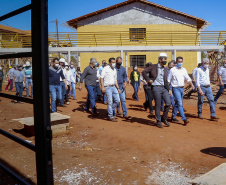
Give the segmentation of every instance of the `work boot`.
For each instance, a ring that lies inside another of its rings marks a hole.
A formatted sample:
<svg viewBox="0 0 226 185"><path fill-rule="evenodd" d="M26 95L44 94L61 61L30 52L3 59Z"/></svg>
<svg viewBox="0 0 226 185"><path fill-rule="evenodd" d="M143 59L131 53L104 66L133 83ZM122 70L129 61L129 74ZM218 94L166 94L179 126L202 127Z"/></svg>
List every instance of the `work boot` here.
<svg viewBox="0 0 226 185"><path fill-rule="evenodd" d="M178 119L174 118L172 118L171 121L172 122L178 123L180 121Z"/></svg>
<svg viewBox="0 0 226 185"><path fill-rule="evenodd" d="M165 125L169 127L171 125L167 122L169 121L163 119L162 121Z"/></svg>
<svg viewBox="0 0 226 185"><path fill-rule="evenodd" d="M162 122L157 122L157 127L159 128L163 128L162 124L160 123Z"/></svg>
<svg viewBox="0 0 226 185"><path fill-rule="evenodd" d="M109 118L109 120L113 122L117 122L117 119L113 118Z"/></svg>
<svg viewBox="0 0 226 185"><path fill-rule="evenodd" d="M188 119L184 120L184 124L183 125L185 126L190 122L187 120Z"/></svg>

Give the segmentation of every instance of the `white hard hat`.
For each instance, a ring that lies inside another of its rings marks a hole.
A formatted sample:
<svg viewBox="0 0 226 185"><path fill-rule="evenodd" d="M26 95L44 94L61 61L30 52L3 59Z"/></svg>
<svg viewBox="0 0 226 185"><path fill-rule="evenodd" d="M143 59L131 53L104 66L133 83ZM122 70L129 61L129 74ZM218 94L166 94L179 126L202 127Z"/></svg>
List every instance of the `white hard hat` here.
<svg viewBox="0 0 226 185"><path fill-rule="evenodd" d="M59 62L65 63L66 62L64 58L60 58Z"/></svg>
<svg viewBox="0 0 226 185"><path fill-rule="evenodd" d="M26 67L25 63L23 66L24 67Z"/></svg>
<svg viewBox="0 0 226 185"><path fill-rule="evenodd" d="M65 66L68 66L68 62L65 62Z"/></svg>
<svg viewBox="0 0 226 185"><path fill-rule="evenodd" d="M164 57L168 58L167 54L165 53L160 53L159 55L159 59L160 57Z"/></svg>
<svg viewBox="0 0 226 185"><path fill-rule="evenodd" d="M30 66L30 62L28 60L26 63L26 66Z"/></svg>

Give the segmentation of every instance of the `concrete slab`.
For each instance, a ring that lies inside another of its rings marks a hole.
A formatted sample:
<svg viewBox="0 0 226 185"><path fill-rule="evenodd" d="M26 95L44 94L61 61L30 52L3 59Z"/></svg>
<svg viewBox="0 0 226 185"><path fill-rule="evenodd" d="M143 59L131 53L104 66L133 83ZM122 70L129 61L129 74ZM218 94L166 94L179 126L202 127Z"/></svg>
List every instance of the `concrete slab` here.
<svg viewBox="0 0 226 185"><path fill-rule="evenodd" d="M222 163L222 164L213 169L205 174L199 177L198 177L191 181L189 183L193 185L226 185L226 163Z"/></svg>
<svg viewBox="0 0 226 185"><path fill-rule="evenodd" d="M55 135L61 133L63 133L69 130L69 122L70 116L65 115L58 113L52 113L50 114L51 120L51 124L52 134ZM18 121L25 126L24 127L24 128L27 134L28 133L30 135L34 135L34 117L27 117L25 118L13 119L13 121Z"/></svg>

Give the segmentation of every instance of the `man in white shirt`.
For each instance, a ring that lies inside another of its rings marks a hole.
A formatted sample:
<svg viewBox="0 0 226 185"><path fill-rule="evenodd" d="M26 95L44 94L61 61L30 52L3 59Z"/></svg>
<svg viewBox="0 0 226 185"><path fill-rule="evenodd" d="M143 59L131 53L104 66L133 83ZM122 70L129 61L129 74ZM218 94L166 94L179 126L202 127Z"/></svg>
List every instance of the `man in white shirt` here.
<svg viewBox="0 0 226 185"><path fill-rule="evenodd" d="M58 106L62 107L66 107L64 104L64 99L66 99L66 91L65 84L62 78L60 76L60 84L61 88L62 98L60 101L60 105ZM64 58L60 58L59 63L60 66L63 72L64 76L65 76L66 69L64 68L65 64L65 62L66 62Z"/></svg>
<svg viewBox="0 0 226 185"><path fill-rule="evenodd" d="M112 122L116 122L118 121L114 118L115 114L115 109L120 102L119 93L121 93L117 81L117 72L115 68L116 64L115 58L110 58L109 61L109 65L103 68L100 78L101 78L101 88L103 93L106 93L108 106L108 114L109 120L114 121Z"/></svg>
<svg viewBox="0 0 226 185"><path fill-rule="evenodd" d="M197 67L193 69L192 74L192 82L195 88L194 91L192 88L191 90L187 95L187 97L189 100L192 93L197 91L196 81L195 77L196 79L196 74L199 67L201 67L202 64L200 62Z"/></svg>
<svg viewBox="0 0 226 185"><path fill-rule="evenodd" d="M183 58L181 57L177 57L176 59L177 65L170 70L167 80L170 85L171 83L172 88L172 92L174 96L175 102L175 104L173 108L172 117L172 121L174 122L178 122L177 118L176 120L177 111L179 111L181 118L184 122L184 125L187 125L189 122L185 116L183 107L183 103L184 85L185 85L184 81L186 80L192 87L193 90L194 88L194 87L190 78L188 75L187 71L186 69L182 67L183 63Z"/></svg>
<svg viewBox="0 0 226 185"><path fill-rule="evenodd" d="M198 91L198 117L201 119L203 119L202 112L202 107L204 98L204 94L206 96L209 102L210 106L211 116L211 120L215 120L219 118L216 117L214 100L212 92L210 85L209 70L209 59L207 58L203 58L202 65L197 71L196 76L196 83Z"/></svg>
<svg viewBox="0 0 226 185"><path fill-rule="evenodd" d="M223 58L223 65L219 68L218 72L219 82L220 88L216 95L214 99L215 104L216 104L218 99L221 95L226 87L226 58Z"/></svg>

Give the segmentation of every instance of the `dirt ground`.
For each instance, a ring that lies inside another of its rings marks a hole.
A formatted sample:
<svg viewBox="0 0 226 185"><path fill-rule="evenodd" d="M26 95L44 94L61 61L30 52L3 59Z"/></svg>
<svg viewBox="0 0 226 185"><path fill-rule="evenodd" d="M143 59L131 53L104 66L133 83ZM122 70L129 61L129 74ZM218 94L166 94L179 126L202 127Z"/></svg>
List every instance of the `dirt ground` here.
<svg viewBox="0 0 226 185"><path fill-rule="evenodd" d="M190 122L187 126L183 126L179 116L180 124L171 123L171 127L165 127L162 129L155 127L156 120L143 109L144 93L143 89L139 91L140 102L132 100L132 86L127 86L127 102L128 114L132 116L131 120L127 121L122 118L118 117L118 122L111 122L107 120L107 106L101 103L97 103L97 108L100 113L97 119L92 119L89 113L84 113L83 108L86 101L86 88L81 91L77 90L77 100L70 100L70 104L65 108L59 108L58 112L67 115L71 116L70 123L70 129L68 133L55 136L52 141L53 155L54 176L55 184L161 184L188 184L189 180L212 169L222 163L226 162L226 142L225 138L226 128L226 119L225 114L226 104L225 95L221 96L216 107L216 111L217 115L220 119L216 122L210 121L210 112L208 103L203 104L203 112L204 120L197 119L197 95L193 94L190 99L184 99L184 108L187 109L186 115ZM22 177L26 179L32 183L36 183L35 158L35 153L1 135L0 136L0 160L12 169L20 173ZM34 137L29 137L24 133L23 126L18 122L13 122L12 119L34 116L32 105L24 103L22 104L13 104L10 99L1 98L0 107L0 128L5 130L23 139L30 141L34 144ZM7 184L16 184L2 171L0 171L0 185ZM218 87L214 86L214 95ZM169 117L172 115L170 109Z"/></svg>

